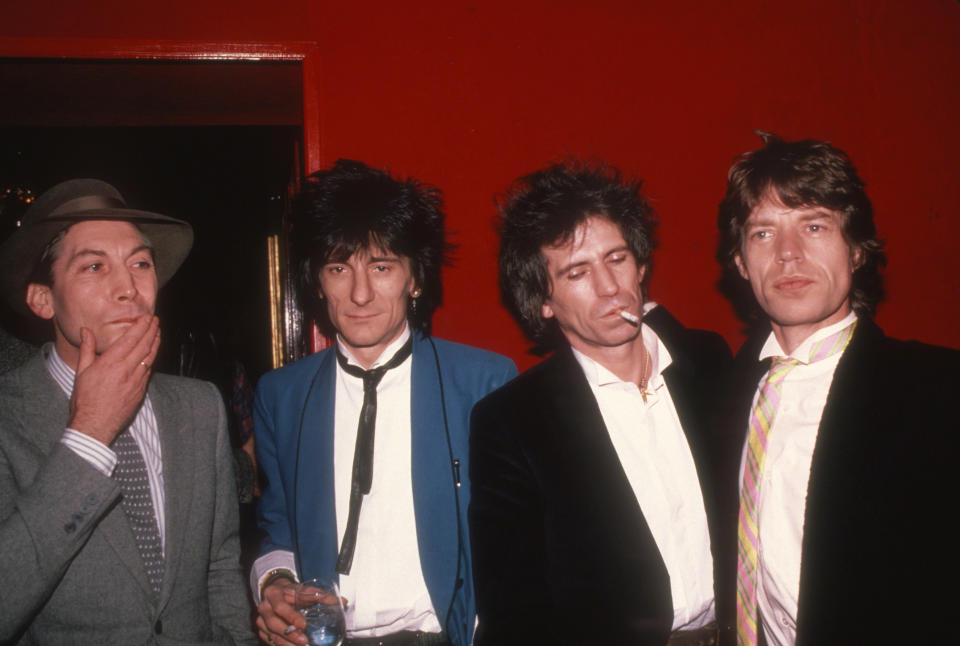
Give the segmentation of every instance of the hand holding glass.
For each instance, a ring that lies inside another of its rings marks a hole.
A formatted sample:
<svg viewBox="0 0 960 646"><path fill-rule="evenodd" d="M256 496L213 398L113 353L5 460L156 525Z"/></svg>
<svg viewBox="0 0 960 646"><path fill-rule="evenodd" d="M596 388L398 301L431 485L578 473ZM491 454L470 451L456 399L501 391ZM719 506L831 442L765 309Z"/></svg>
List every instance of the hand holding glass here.
<svg viewBox="0 0 960 646"><path fill-rule="evenodd" d="M345 638L345 621L342 601L335 583L318 579L309 579L298 584L294 590L295 597L294 606L306 620L307 625L304 631L310 646L340 646Z"/></svg>

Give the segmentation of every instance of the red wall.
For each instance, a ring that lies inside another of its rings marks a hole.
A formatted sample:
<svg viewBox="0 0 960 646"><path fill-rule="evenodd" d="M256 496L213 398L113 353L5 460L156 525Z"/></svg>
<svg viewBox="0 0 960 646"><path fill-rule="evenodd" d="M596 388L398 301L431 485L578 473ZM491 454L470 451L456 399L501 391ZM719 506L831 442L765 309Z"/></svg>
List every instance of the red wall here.
<svg viewBox="0 0 960 646"><path fill-rule="evenodd" d="M877 318L890 334L960 347L960 253L960 188L955 151L960 151L960 5L954 0L777 3L761 0L724 3L645 3L605 0L591 2L498 0L468 4L447 0L370 2L223 0L149 2L66 1L21 3L0 10L0 37L76 37L238 41L316 41L320 46L321 163L350 156L437 184L445 191L460 260L446 275L447 303L436 315L437 334L508 353L523 367L531 365L523 338L497 303L493 196L515 178L563 154L596 155L642 177L662 219L651 294L690 325L720 330L735 349L741 341L738 323L715 288L714 219L729 162L736 154L759 145L752 129L771 130L789 138L826 138L850 153L868 184L881 234L889 240L888 299Z"/></svg>

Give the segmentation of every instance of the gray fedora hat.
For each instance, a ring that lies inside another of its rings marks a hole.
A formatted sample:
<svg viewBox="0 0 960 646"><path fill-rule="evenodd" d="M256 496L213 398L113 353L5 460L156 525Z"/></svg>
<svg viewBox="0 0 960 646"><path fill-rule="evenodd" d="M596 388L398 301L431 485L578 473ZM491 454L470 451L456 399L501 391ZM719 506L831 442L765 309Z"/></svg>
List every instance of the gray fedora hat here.
<svg viewBox="0 0 960 646"><path fill-rule="evenodd" d="M159 288L173 276L188 254L193 242L193 230L189 223L165 215L126 208L126 203L119 191L108 183L94 179L72 179L53 186L34 201L19 222L18 227L0 247L0 290L13 308L22 313L29 313L25 300L27 283L48 243L61 231L80 221L93 220L118 220L132 222L142 231L152 247Z"/></svg>

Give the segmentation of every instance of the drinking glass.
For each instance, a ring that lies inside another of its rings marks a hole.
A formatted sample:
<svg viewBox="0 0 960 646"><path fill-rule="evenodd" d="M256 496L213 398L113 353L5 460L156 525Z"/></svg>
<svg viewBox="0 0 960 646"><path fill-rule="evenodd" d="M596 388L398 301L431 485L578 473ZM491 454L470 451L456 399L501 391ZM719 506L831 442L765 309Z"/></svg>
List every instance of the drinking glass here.
<svg viewBox="0 0 960 646"><path fill-rule="evenodd" d="M335 582L318 579L310 579L297 584L294 592L295 598L294 604L296 609L305 618L307 626L304 632L310 646L340 646L344 640L346 631L343 604Z"/></svg>

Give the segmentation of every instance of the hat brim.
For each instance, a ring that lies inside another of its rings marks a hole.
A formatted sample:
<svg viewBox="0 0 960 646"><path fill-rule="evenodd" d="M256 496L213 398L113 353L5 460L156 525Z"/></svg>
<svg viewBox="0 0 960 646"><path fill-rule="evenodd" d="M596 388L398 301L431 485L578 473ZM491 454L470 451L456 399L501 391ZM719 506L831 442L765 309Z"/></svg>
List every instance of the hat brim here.
<svg viewBox="0 0 960 646"><path fill-rule="evenodd" d="M135 225L144 235L152 250L157 274L158 287L162 287L177 271L187 256L192 246L194 237L191 225L185 221L151 212L122 208L104 208L61 214L28 224L17 230L0 246L0 286L9 304L18 312L29 315L30 311L26 303L27 282L48 242L61 231L78 222L93 220L107 220L126 221Z"/></svg>

